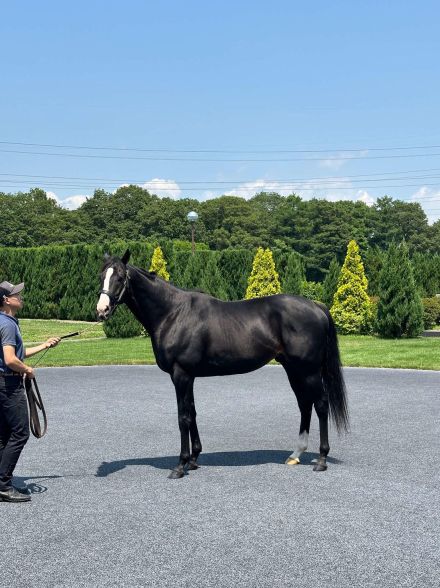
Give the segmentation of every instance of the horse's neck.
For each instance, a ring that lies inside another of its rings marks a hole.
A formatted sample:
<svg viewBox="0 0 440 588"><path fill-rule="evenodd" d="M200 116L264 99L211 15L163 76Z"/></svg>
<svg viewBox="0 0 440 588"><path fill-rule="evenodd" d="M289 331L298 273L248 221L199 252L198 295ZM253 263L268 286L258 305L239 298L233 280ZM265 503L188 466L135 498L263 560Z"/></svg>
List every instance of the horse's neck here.
<svg viewBox="0 0 440 588"><path fill-rule="evenodd" d="M134 268L131 268L129 275L129 291L130 295L127 298L126 304L135 316L152 336L156 327L161 323L163 319L172 310L172 303L170 294L167 290L172 288L159 279L151 279L145 276Z"/></svg>

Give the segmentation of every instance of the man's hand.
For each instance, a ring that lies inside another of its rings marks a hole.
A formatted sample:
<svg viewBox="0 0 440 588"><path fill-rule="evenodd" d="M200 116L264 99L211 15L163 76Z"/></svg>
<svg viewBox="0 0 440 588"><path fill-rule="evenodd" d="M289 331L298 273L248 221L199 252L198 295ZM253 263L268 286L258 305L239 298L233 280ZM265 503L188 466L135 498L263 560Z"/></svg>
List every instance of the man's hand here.
<svg viewBox="0 0 440 588"><path fill-rule="evenodd" d="M24 373L26 377L27 378L32 379L36 378L35 377L34 369L32 367L26 366L26 369Z"/></svg>
<svg viewBox="0 0 440 588"><path fill-rule="evenodd" d="M46 349L48 349L52 347L55 347L59 343L61 339L58 337L50 337L45 343Z"/></svg>

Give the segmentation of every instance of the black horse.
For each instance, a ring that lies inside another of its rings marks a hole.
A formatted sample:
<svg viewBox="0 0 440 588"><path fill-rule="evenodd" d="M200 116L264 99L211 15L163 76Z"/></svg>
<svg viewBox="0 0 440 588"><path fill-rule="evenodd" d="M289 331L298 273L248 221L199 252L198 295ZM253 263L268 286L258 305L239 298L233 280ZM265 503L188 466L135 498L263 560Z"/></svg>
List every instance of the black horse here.
<svg viewBox="0 0 440 588"><path fill-rule="evenodd" d="M157 365L170 375L176 390L181 444L180 461L170 474L170 478L181 478L187 469L197 469L197 459L202 449L196 422L196 413L193 391L194 378L245 373L258 369L273 359L277 360L284 368L297 399L301 414L299 439L295 449L285 463L295 465L307 447L312 409L314 405L319 420L320 434L320 455L314 467L315 472L327 469L326 458L329 452L328 431L328 418L329 410L338 430L348 429L348 416L345 387L341 367L335 327L327 307L298 296L276 295L243 301L225 302L204 293L181 289L161 279L157 275L127 264L131 253L127 250L122 258L106 256L102 270L100 296L97 306L99 319L106 320L119 303L125 303L150 334Z"/></svg>

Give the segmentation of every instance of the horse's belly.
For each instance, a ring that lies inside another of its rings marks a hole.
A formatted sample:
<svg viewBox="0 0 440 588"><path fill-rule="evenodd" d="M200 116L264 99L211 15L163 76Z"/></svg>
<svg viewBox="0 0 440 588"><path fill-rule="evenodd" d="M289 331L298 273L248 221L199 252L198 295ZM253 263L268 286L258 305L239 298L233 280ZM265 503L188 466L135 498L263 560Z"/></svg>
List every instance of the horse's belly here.
<svg viewBox="0 0 440 588"><path fill-rule="evenodd" d="M276 356L276 354L272 345L268 346L255 346L251 347L244 347L240 349L231 347L227 348L207 348L198 367L199 375L228 375L246 373L257 369L263 366Z"/></svg>
<svg viewBox="0 0 440 588"><path fill-rule="evenodd" d="M230 361L218 361L211 359L198 365L194 374L194 376L203 377L228 375L241 374L253 371L263 366L270 361L272 357L256 360L255 359Z"/></svg>

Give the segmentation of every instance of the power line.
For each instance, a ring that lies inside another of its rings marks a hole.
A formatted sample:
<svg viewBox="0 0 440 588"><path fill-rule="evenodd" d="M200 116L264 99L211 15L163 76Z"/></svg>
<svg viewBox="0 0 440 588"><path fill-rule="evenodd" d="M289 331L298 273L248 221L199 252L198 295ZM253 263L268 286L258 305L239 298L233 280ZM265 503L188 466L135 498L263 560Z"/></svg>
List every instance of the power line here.
<svg viewBox="0 0 440 588"><path fill-rule="evenodd" d="M303 191L333 190L359 190L362 186L342 186L336 185L324 186L316 185L311 187L294 184L282 186L283 189ZM208 191L211 189L221 190L221 187L206 187L190 188L175 188L164 185L161 188L160 185L152 185L147 189L152 193L155 189L170 192L191 192ZM96 189L95 186L72 184L44 183L44 186L54 188ZM251 189L257 190L260 188L267 190L280 188L280 186L271 186L266 184L263 186L244 186L229 190L231 191L242 192ZM416 184L403 184L383 185L371 186L375 189L400 188L415 187L421 187L419 182ZM4 180L0 182L0 186L12 187L21 185L15 182ZM440 189L440 182L423 183L423 186L438 186ZM27 181L20 183L36 187L34 182Z"/></svg>
<svg viewBox="0 0 440 588"><path fill-rule="evenodd" d="M178 153L249 153L253 154L258 153L314 153L347 152L380 151L408 150L431 149L435 149L440 148L440 145L410 146L379 147L347 148L308 149L268 149L254 150L226 149L222 150L212 149L181 149L159 148L142 148L120 147L96 146L72 145L47 144L22 142L0 141L0 144L7 145L29 146L55 148L67 149L90 150L129 151L138 152L155 152Z"/></svg>
<svg viewBox="0 0 440 588"><path fill-rule="evenodd" d="M250 184L259 181L276 184L280 183L311 182L326 180L338 182L350 180L354 178L369 178L373 176L386 176L402 174L432 172L440 172L440 168L426 168L424 169L408 170L367 174L363 174L339 176L329 176L306 178L273 179L261 178L249 180L177 180L172 179L163 181L171 181L180 185L185 184L201 184L205 185L218 184ZM22 178L54 179L82 181L104 182L109 183L142 184L155 181L153 180L135 180L107 178L97 178L70 176L53 176L26 174L0 173L0 176L8 176ZM438 176L424 175L426 176L411 177L405 177L401 179L419 179L434 177ZM400 178L385 178L394 180ZM364 181L363 179L357 181Z"/></svg>
<svg viewBox="0 0 440 588"><path fill-rule="evenodd" d="M152 161L169 161L192 162L214 162L218 163L225 162L248 163L263 162L267 163L272 162L276 163L300 161L331 161L354 160L398 159L404 158L427 157L435 157L440 156L440 153L432 153L400 155L386 155L366 157L362 156L336 157L314 158L293 158L271 159L221 159L165 157L145 157L123 156L81 154L67 153L53 153L33 151L25 151L0 149L1 153L11 153L23 155L38 155L75 158L100 159L125 160Z"/></svg>

